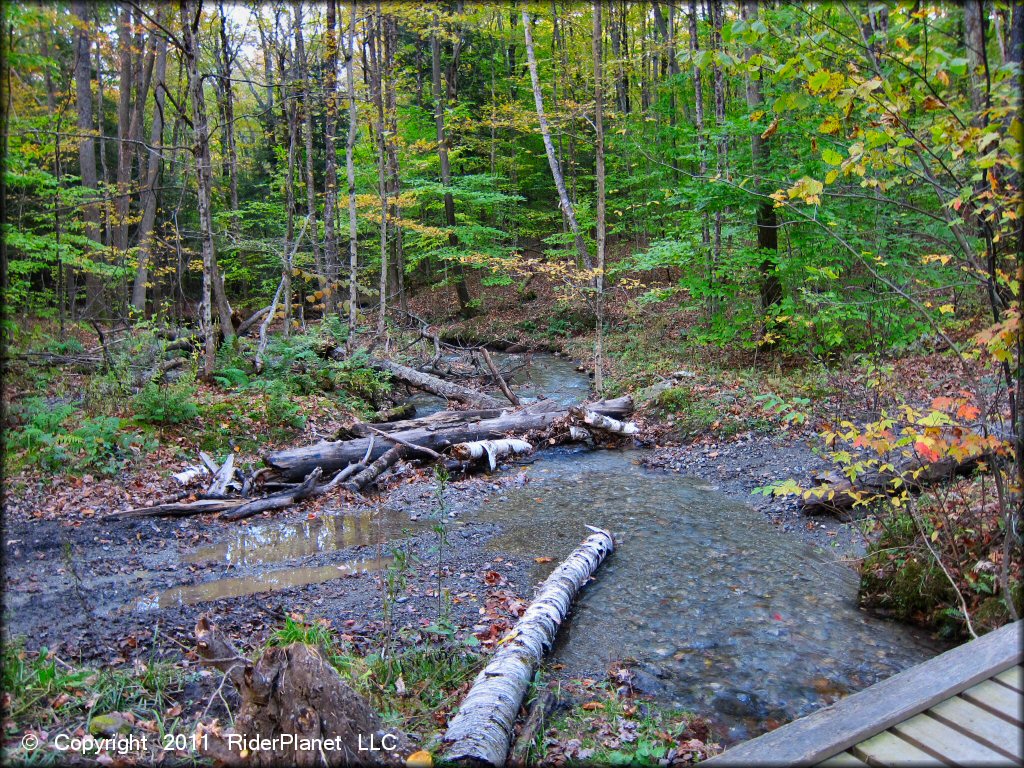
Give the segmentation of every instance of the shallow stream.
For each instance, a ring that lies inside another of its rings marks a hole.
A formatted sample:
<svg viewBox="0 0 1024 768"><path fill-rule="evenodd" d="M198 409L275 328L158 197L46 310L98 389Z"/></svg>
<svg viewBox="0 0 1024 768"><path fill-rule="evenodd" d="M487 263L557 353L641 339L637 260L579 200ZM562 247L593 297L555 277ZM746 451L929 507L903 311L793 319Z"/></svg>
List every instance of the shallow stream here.
<svg viewBox="0 0 1024 768"><path fill-rule="evenodd" d="M551 557L551 564L536 567L535 578L542 579L587 535L586 524L612 529L618 547L583 593L550 661L564 666L558 676L603 678L611 662L629 658L636 683L663 701L712 716L728 728L728 741L743 739L805 714L933 656L941 649L911 628L871 617L856 606L858 579L854 571L830 554L772 527L757 510L713 491L699 481L638 467L641 451L558 451L551 451L527 470L531 482L482 507L481 518L502 523L505 532L489 542L492 548L529 558Z"/></svg>
<svg viewBox="0 0 1024 768"><path fill-rule="evenodd" d="M489 548L526 559L551 558L550 564L535 567L532 576L538 582L586 536L586 524L612 529L619 547L583 592L550 660L562 678L604 678L612 662L628 660L634 685L662 702L707 715L725 727L721 737L732 743L796 718L935 655L942 649L911 628L871 617L856 606L858 576L834 556L772 526L762 514L696 480L639 466L643 451L592 451L562 448L543 452L525 470L527 482L473 508L459 510L464 520L498 523L504 531L488 543ZM367 544L384 544L423 531L402 512L381 508L372 517L323 514L314 520L286 523L269 521L237 530L232 538L193 550L186 562L222 562L226 578L173 588L144 599L135 608L145 610L317 583L387 566L375 557L334 565L309 565L303 561L319 553ZM516 380L523 399L544 395L568 404L586 397L590 381L569 360L536 353ZM414 399L420 416L443 404L424 394ZM263 565L256 574L239 579L231 569Z"/></svg>

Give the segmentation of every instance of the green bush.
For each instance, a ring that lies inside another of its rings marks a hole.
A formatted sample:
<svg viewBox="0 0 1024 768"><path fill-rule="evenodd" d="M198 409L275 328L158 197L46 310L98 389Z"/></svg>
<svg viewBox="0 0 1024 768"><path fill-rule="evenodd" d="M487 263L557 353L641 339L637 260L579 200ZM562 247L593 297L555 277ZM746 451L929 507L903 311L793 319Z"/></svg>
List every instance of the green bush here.
<svg viewBox="0 0 1024 768"><path fill-rule="evenodd" d="M273 425L285 425L300 430L305 424L306 418L302 413L300 407L291 401L289 389L285 383L279 380L266 380L253 383L253 387L263 390L265 394L265 408L268 422Z"/></svg>
<svg viewBox="0 0 1024 768"><path fill-rule="evenodd" d="M368 357L361 351L341 363L334 364L331 377L337 387L349 395L363 401L374 409L382 407L392 387L389 376L370 367Z"/></svg>
<svg viewBox="0 0 1024 768"><path fill-rule="evenodd" d="M249 376L245 371L235 367L221 368L213 373L213 379L221 388L230 390L245 387L249 382Z"/></svg>
<svg viewBox="0 0 1024 768"><path fill-rule="evenodd" d="M133 402L137 420L151 424L177 424L195 419L199 414L196 402L196 389L194 376L188 375L173 384L160 385L154 382L149 382L135 395Z"/></svg>
<svg viewBox="0 0 1024 768"><path fill-rule="evenodd" d="M134 454L152 448L151 443L135 433L122 430L122 420L116 417L102 416L81 418L81 413L72 405L49 406L43 398L30 398L12 416L12 421L18 421L22 425L8 430L6 444L9 458L13 467L37 466L49 472L69 472L77 474L93 471L112 475L120 470Z"/></svg>

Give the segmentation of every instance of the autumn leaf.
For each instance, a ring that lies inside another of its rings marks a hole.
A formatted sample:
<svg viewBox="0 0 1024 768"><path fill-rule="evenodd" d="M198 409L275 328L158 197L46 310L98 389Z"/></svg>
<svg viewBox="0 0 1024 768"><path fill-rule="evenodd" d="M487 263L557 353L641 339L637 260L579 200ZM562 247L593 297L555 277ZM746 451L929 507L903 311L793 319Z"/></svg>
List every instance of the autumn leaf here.
<svg viewBox="0 0 1024 768"><path fill-rule="evenodd" d="M551 557L534 557L534 562L540 564L553 562Z"/></svg>
<svg viewBox="0 0 1024 768"><path fill-rule="evenodd" d="M765 131L761 133L760 137L762 140L766 140L772 136L777 131L779 124L779 119L775 118Z"/></svg>
<svg viewBox="0 0 1024 768"><path fill-rule="evenodd" d="M406 761L407 768L432 768L433 762L431 753L425 750L419 750L409 755Z"/></svg>
<svg viewBox="0 0 1024 768"><path fill-rule="evenodd" d="M597 701L592 701L582 704L581 708L586 711L594 711L598 710L602 708L602 704Z"/></svg>

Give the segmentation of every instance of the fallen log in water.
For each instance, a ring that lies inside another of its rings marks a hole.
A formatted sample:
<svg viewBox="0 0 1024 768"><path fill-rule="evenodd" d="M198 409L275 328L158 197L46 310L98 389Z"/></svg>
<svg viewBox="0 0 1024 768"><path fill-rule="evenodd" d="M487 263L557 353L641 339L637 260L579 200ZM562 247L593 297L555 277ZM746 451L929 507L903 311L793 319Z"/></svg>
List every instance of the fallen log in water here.
<svg viewBox="0 0 1024 768"><path fill-rule="evenodd" d="M571 409L570 413L589 427L613 434L634 435L639 431L635 423L631 422L624 422L602 414L584 406Z"/></svg>
<svg viewBox="0 0 1024 768"><path fill-rule="evenodd" d="M387 360L374 359L370 362L372 367L388 372L397 379L413 387L465 405L483 408L492 408L501 407L502 402L489 395L445 380Z"/></svg>
<svg viewBox="0 0 1024 768"><path fill-rule="evenodd" d="M480 459L486 456L490 470L495 471L498 459L510 456L529 454L533 451L533 447L528 441L512 438L506 439L477 441L457 444L451 448L450 454L461 461L471 461Z"/></svg>
<svg viewBox="0 0 1024 768"><path fill-rule="evenodd" d="M884 471L872 470L858 476L855 481L834 476L827 482L809 489L809 496L800 500L799 509L807 515L831 514L845 520L855 519L854 505L862 498L896 493L905 488L915 490L950 479L955 475L967 472L974 468L983 455L979 453L961 458L946 456L934 462L927 462L915 456L894 464L893 469ZM864 509L866 514L867 507L863 505L858 509Z"/></svg>
<svg viewBox="0 0 1024 768"><path fill-rule="evenodd" d="M383 721L364 699L346 683L318 651L302 643L267 648L255 663L243 656L206 616L201 615L195 627L197 651L204 664L221 670L239 693L241 701L230 728L197 725L197 740L200 753L229 766L333 766L379 764L401 766L414 749L405 734L385 727ZM247 746L255 740L261 743L257 749ZM375 751L366 748L370 745L378 746ZM324 748L325 743L331 743L333 748Z"/></svg>
<svg viewBox="0 0 1024 768"><path fill-rule="evenodd" d="M545 580L533 601L507 637L500 642L498 650L490 662L478 676L457 713L450 722L443 741L449 745L445 753L445 761L496 766L505 765L519 708L542 657L551 648L559 627L566 616L575 597L615 546L610 532L592 527L594 532Z"/></svg>
<svg viewBox="0 0 1024 768"><path fill-rule="evenodd" d="M355 437L368 437L376 431L391 432L396 432L422 428L433 430L455 424L499 417L507 408L493 408L458 411L443 410L427 416L371 425L364 423L355 423L344 430Z"/></svg>
<svg viewBox="0 0 1024 768"><path fill-rule="evenodd" d="M548 399L527 406L519 410L502 412L497 418L453 423L433 429L429 426L391 433L409 443L439 452L454 444L506 437L510 433L521 434L535 430L544 430L569 413L567 408ZM314 467L321 466L325 472L331 472L357 461L368 449L368 439L361 438L337 442L321 442L314 445L278 451L264 456L264 462L283 480L298 480L305 477ZM632 411L632 399L627 396L618 399L596 402L587 406L588 411L613 418L624 416ZM388 449L384 444L374 447L369 459L376 459Z"/></svg>

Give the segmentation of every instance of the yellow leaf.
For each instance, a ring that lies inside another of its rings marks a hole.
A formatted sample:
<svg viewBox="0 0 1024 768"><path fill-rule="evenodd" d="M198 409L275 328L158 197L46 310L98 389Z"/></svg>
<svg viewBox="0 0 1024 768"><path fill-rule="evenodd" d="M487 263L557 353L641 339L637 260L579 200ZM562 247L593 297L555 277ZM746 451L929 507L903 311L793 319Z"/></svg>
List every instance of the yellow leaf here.
<svg viewBox="0 0 1024 768"><path fill-rule="evenodd" d="M432 768L433 762L431 753L425 750L420 750L411 754L406 760L406 764L407 768Z"/></svg>
<svg viewBox="0 0 1024 768"><path fill-rule="evenodd" d="M954 308L952 304L947 304L939 307L940 313L945 314L950 314L954 313Z"/></svg>

